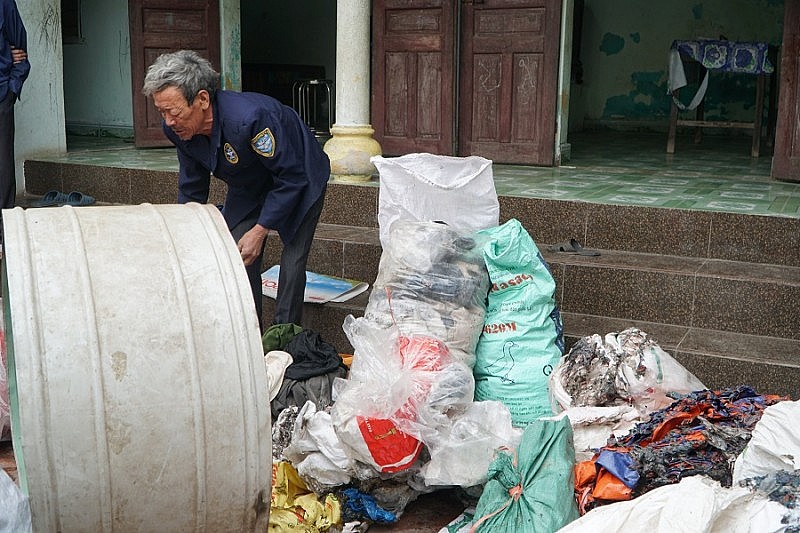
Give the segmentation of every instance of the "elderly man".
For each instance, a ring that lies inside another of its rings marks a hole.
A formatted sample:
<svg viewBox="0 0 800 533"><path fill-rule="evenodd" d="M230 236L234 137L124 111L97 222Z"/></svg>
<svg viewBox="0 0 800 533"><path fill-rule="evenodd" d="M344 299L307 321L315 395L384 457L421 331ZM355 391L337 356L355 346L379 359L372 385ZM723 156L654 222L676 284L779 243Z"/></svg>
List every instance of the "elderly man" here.
<svg viewBox="0 0 800 533"><path fill-rule="evenodd" d="M208 61L194 51L183 50L159 56L147 70L142 93L151 97L162 117L164 133L176 145L179 164L179 202L208 202L210 174L226 182L228 189L222 212L236 242L247 270L260 324L262 312L261 267L266 238L270 231L277 232L283 243L275 314L271 324L301 323L306 279L305 274L307 259L321 212L330 171L330 162L315 137L293 109L266 95L219 89L219 76Z"/></svg>

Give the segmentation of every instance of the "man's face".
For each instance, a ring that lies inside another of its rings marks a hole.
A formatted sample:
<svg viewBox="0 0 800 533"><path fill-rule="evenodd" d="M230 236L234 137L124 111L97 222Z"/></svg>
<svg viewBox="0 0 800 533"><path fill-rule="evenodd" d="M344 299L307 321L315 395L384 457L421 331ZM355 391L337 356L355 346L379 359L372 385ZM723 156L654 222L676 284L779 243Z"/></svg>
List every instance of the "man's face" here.
<svg viewBox="0 0 800 533"><path fill-rule="evenodd" d="M207 115L206 111L209 107L209 94L204 90L200 91L190 106L180 90L175 87L168 87L160 91L152 94L155 106L163 118L167 126L172 129L181 140L188 140L197 134L210 134L210 126L207 122Z"/></svg>

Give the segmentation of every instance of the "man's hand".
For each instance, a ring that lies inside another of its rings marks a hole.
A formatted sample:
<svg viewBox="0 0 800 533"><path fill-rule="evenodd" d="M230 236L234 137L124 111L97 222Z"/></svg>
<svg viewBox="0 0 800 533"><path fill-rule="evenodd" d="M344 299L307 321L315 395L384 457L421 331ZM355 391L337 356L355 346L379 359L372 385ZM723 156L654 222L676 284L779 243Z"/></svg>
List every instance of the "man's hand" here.
<svg viewBox="0 0 800 533"><path fill-rule="evenodd" d="M16 48L12 46L11 49L12 60L14 64L24 61L28 58L27 52L23 49Z"/></svg>
<svg viewBox="0 0 800 533"><path fill-rule="evenodd" d="M249 266L258 258L263 244L269 232L270 231L257 223L253 228L244 234L237 243L244 265Z"/></svg>

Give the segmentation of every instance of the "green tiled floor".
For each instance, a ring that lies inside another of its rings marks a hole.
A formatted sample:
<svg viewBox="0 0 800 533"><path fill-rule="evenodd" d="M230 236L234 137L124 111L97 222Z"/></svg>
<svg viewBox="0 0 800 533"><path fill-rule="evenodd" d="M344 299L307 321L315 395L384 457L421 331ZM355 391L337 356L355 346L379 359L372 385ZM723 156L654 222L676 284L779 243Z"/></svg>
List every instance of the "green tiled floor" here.
<svg viewBox="0 0 800 533"><path fill-rule="evenodd" d="M501 195L598 202L606 204L635 205L782 216L800 218L800 184L776 181L770 178L771 155L763 145L761 158L750 158L750 139L744 136L706 137L697 146L692 142L690 132L678 136L676 154L665 154L666 135L600 132L575 134L570 137L572 157L562 167L552 168L496 164L493 169L497 193ZM90 165L177 171L177 164L174 148L136 149L130 142L92 137L70 137L68 154L41 159L48 160L61 160Z"/></svg>
<svg viewBox="0 0 800 533"><path fill-rule="evenodd" d="M494 165L494 177L498 194L506 195L584 201L621 205L644 205L658 207L800 217L800 184L776 181L770 178L771 157L769 153L759 158L750 158L750 139L745 137L705 137L699 145L693 144L688 134L679 137L675 154L666 154L666 136L646 134L593 133L572 135L572 158L561 167L549 168Z"/></svg>

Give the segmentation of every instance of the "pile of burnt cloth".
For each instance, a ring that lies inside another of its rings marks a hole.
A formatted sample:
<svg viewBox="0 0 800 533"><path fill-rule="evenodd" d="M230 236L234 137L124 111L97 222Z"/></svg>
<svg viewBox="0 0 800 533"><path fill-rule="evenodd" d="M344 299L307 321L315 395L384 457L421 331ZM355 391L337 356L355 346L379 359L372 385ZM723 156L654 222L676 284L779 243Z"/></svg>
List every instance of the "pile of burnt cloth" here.
<svg viewBox="0 0 800 533"><path fill-rule="evenodd" d="M575 464L575 491L580 513L584 514L598 505L632 499L660 486L676 483L688 476L705 475L716 480L724 487L730 487L732 482L732 465L750 439L751 433L766 407L788 398L770 395L759 395L750 386L740 386L719 391L701 390L679 397L672 405L652 413L648 421L639 423L626 435L618 438L612 436L605 445L596 452L592 459Z"/></svg>

